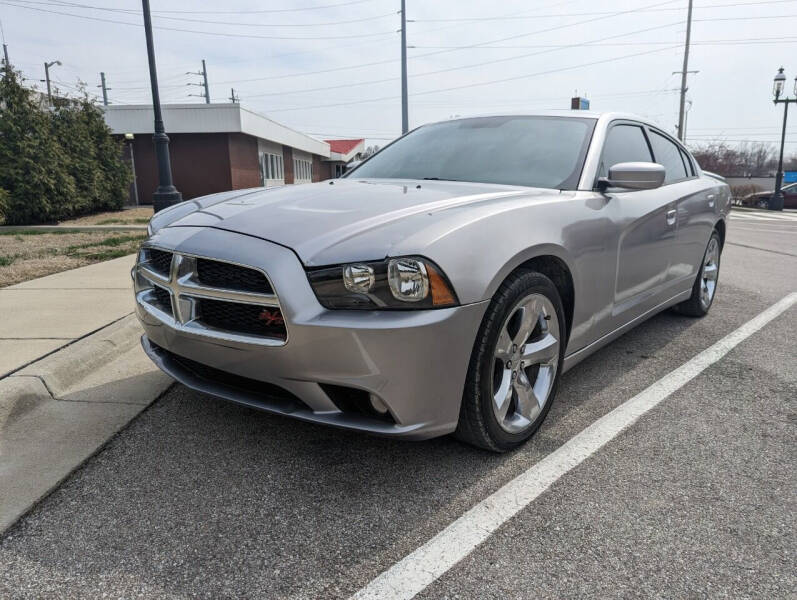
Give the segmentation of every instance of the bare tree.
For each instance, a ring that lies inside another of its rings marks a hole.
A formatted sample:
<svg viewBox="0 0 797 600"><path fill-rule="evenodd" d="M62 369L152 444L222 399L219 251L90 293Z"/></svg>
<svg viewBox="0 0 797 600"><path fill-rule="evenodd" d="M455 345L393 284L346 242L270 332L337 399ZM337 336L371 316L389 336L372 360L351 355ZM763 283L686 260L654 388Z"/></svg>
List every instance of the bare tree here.
<svg viewBox="0 0 797 600"><path fill-rule="evenodd" d="M777 166L775 147L771 145L759 142L753 143L743 143L735 147L729 145L725 142L712 142L704 145L693 147L692 152L702 168L725 176L765 177L773 174Z"/></svg>

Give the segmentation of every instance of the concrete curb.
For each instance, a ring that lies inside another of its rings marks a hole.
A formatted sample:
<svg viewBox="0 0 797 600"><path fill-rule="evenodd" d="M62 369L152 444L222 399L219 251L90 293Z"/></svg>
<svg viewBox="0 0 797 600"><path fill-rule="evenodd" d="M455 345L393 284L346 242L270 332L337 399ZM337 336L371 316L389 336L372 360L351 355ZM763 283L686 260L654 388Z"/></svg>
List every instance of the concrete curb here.
<svg viewBox="0 0 797 600"><path fill-rule="evenodd" d="M135 315L131 314L63 348L13 373L11 377L37 377L42 381L53 398L60 399L70 388L96 370L130 349L138 345L142 332Z"/></svg>
<svg viewBox="0 0 797 600"><path fill-rule="evenodd" d="M134 315L129 315L47 356L0 380L0 534L49 493L171 385L172 380L158 369L144 354L139 342L142 331Z"/></svg>

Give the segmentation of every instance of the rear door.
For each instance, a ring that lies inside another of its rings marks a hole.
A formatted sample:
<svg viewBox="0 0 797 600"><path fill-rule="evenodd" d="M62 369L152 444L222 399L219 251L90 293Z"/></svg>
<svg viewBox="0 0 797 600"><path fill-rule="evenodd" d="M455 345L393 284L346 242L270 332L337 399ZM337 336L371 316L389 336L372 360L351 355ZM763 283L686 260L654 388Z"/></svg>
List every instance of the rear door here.
<svg viewBox="0 0 797 600"><path fill-rule="evenodd" d="M602 333L606 333L619 327L643 314L663 301L662 296L669 275L675 238L676 206L675 198L665 188L632 191L609 188L606 193L609 200L607 207L617 226L616 272L612 315L607 320ZM612 165L622 162L655 162L644 126L630 121L618 121L611 125L605 140L598 177L608 176L608 170Z"/></svg>
<svg viewBox="0 0 797 600"><path fill-rule="evenodd" d="M696 170L688 153L673 139L664 133L653 128L647 128L655 161L666 168L665 182L661 189L676 203L675 242L671 250L671 261L667 278L667 294L673 296L680 292L691 289L715 220L715 213L717 209L717 190L707 182L696 177Z"/></svg>

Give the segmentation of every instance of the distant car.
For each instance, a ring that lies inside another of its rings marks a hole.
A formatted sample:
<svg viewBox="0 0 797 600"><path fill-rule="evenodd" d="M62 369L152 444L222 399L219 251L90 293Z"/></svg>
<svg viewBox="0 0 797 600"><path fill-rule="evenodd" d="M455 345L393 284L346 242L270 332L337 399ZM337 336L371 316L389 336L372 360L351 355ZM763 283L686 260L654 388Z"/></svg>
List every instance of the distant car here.
<svg viewBox="0 0 797 600"><path fill-rule="evenodd" d="M497 452L518 447L537 430L550 408L562 373L642 321L671 306L692 317L707 314L715 295L731 195L726 183L703 174L690 153L669 134L634 116L575 111L456 119L422 126L392 143L340 179L313 184L233 191L184 202L155 215L133 271L137 314L144 328L143 348L158 366L189 387L249 406L305 420L395 437L422 439L455 432L460 439Z"/></svg>
<svg viewBox="0 0 797 600"><path fill-rule="evenodd" d="M742 205L747 206L755 206L761 208L768 208L769 200L774 193L774 189L769 191L759 192L747 195L742 198ZM797 183L793 183L782 187L781 189L784 200L784 208L797 209Z"/></svg>

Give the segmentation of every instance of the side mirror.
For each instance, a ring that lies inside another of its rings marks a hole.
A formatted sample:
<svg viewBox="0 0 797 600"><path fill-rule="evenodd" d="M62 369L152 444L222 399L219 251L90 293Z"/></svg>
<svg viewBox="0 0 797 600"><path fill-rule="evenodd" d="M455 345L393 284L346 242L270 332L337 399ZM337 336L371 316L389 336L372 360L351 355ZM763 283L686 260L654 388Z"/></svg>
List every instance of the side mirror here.
<svg viewBox="0 0 797 600"><path fill-rule="evenodd" d="M598 188L603 191L608 188L622 188L630 190L646 190L658 188L663 184L665 177L665 168L658 163L646 162L629 162L615 164L609 168L608 176L598 179Z"/></svg>

